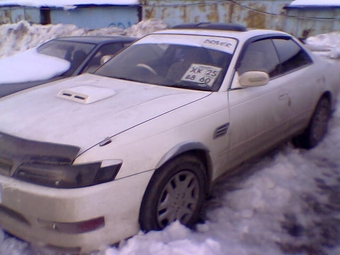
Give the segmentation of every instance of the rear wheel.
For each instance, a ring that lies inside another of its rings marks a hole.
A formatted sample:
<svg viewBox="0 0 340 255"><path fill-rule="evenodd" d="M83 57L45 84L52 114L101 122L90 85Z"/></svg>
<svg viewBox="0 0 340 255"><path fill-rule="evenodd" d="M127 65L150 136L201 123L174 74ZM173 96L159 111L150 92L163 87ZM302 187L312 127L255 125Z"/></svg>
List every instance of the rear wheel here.
<svg viewBox="0 0 340 255"><path fill-rule="evenodd" d="M309 124L306 130L302 134L295 138L293 140L294 145L298 147L309 149L314 147L322 140L325 135L327 131L328 122L330 118L331 112L331 106L329 100L325 97L320 99L317 105Z"/></svg>
<svg viewBox="0 0 340 255"><path fill-rule="evenodd" d="M174 159L161 168L156 171L151 180L144 195L140 211L139 222L140 220L141 229L146 231L153 230L158 230L162 229L171 223L177 220L189 227L199 220L201 210L205 200L206 192L207 180L203 163L196 157L189 155L185 155Z"/></svg>

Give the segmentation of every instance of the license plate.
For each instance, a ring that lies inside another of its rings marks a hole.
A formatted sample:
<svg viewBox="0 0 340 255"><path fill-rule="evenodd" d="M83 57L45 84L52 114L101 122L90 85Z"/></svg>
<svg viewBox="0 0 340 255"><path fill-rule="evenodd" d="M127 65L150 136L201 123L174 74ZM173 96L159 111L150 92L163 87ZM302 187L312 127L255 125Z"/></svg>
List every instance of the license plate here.
<svg viewBox="0 0 340 255"><path fill-rule="evenodd" d="M187 81L197 83L198 85L201 84L204 86L207 85L211 87L218 76L221 70L221 68L213 66L196 64L192 64L183 76L181 80L183 81Z"/></svg>

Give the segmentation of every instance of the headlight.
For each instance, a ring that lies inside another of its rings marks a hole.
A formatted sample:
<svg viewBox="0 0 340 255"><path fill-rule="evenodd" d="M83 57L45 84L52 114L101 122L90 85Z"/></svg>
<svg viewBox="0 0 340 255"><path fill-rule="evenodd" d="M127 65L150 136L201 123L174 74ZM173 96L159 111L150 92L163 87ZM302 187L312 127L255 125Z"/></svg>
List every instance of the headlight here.
<svg viewBox="0 0 340 255"><path fill-rule="evenodd" d="M103 160L105 161L78 165L54 165L50 164L28 163L19 166L13 176L15 178L28 182L45 186L59 188L78 188L90 186L111 181L116 177L122 164L122 160Z"/></svg>

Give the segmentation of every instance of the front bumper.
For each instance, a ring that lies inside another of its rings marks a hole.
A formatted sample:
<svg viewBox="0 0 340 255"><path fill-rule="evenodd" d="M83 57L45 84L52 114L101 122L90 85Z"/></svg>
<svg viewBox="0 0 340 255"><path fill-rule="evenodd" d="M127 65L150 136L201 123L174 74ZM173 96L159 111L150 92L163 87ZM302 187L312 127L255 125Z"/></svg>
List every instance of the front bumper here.
<svg viewBox="0 0 340 255"><path fill-rule="evenodd" d="M140 205L144 192L153 172L151 171L129 177L120 179L107 183L84 188L72 189L60 189L45 187L20 181L7 176L0 176L0 227L14 235L35 245L53 247L81 253L87 253L98 249L102 246L112 244L136 234L139 230L138 218ZM58 231L58 228L53 227L55 223L65 223L71 225L78 222L90 221L94 219L103 219L105 224L93 230L80 233L67 233Z"/></svg>

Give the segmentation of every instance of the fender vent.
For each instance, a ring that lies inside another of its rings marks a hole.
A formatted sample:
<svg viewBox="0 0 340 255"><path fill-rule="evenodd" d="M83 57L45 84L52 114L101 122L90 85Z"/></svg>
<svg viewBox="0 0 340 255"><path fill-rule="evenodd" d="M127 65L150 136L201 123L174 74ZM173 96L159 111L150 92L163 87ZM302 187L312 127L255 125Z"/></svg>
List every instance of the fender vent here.
<svg viewBox="0 0 340 255"><path fill-rule="evenodd" d="M224 124L221 126L217 128L216 129L214 133L213 138L215 139L224 135L227 133L229 127L229 123L225 123L227 124Z"/></svg>

